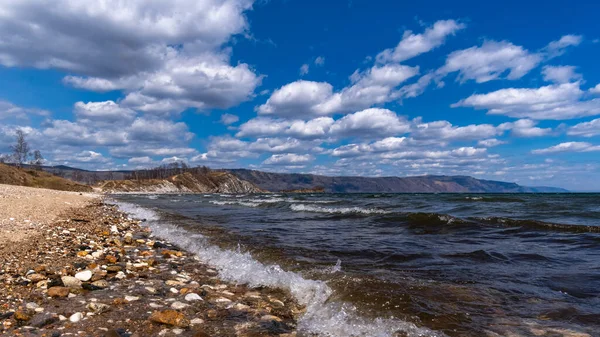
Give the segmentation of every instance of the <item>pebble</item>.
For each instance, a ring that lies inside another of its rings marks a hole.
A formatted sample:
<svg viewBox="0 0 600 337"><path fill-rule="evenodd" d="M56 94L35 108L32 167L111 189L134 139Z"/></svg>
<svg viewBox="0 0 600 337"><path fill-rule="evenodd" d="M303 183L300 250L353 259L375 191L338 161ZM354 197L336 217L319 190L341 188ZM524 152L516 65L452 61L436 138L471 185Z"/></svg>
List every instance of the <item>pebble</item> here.
<svg viewBox="0 0 600 337"><path fill-rule="evenodd" d="M83 314L80 312L76 312L78 313L75 313L69 317L69 321L73 323L77 323L78 322L83 318Z"/></svg>
<svg viewBox="0 0 600 337"><path fill-rule="evenodd" d="M131 302L139 300L139 297L133 296L128 296L130 295L126 296L125 295L125 299L127 302Z"/></svg>
<svg viewBox="0 0 600 337"><path fill-rule="evenodd" d="M64 286L72 289L76 289L81 288L81 280L71 276L62 276L61 279Z"/></svg>
<svg viewBox="0 0 600 337"><path fill-rule="evenodd" d="M203 299L197 294L195 293L187 293L184 299L189 302L195 301L199 301Z"/></svg>
<svg viewBox="0 0 600 337"><path fill-rule="evenodd" d="M176 310L180 310L185 308L189 306L190 305L177 301L173 303L172 302L171 308Z"/></svg>
<svg viewBox="0 0 600 337"><path fill-rule="evenodd" d="M181 327L187 327L190 323L186 316L182 313L174 310L165 310L163 311L156 311L150 316L149 320L153 322L158 323L174 326Z"/></svg>
<svg viewBox="0 0 600 337"><path fill-rule="evenodd" d="M195 318L190 321L191 326L192 325L196 325L203 324L204 322L204 320L200 318Z"/></svg>
<svg viewBox="0 0 600 337"><path fill-rule="evenodd" d="M93 274L91 270L86 270L79 272L76 275L75 273L75 278L76 278L81 281L86 282L90 280L92 278Z"/></svg>

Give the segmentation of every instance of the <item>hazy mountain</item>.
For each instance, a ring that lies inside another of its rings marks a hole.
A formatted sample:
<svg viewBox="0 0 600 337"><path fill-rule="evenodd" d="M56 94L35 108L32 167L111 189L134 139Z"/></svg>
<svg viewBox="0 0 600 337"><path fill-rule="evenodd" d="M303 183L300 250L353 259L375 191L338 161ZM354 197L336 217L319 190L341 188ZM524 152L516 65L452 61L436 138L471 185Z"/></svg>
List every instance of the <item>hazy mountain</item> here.
<svg viewBox="0 0 600 337"><path fill-rule="evenodd" d="M442 193L446 192L495 193L552 192L569 192L565 189L549 187L529 187L521 186L515 183L496 181L482 180L467 176L426 176L404 177L361 177L345 176L335 177L307 174L300 174L274 173L242 169L229 170L241 179L250 182L265 190L274 191L312 189L318 187L324 188L325 192L364 193Z"/></svg>

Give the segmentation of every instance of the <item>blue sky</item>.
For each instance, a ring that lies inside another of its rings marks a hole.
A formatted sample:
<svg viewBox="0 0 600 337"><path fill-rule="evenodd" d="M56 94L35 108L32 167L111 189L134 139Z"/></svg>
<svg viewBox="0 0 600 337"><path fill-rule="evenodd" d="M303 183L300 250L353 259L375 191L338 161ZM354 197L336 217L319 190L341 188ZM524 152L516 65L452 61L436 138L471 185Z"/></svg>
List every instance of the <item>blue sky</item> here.
<svg viewBox="0 0 600 337"><path fill-rule="evenodd" d="M213 167L242 167L281 172L307 172L330 175L403 176L430 174L465 175L530 185L552 185L577 190L600 190L600 92L598 3L546 2L543 7L533 2L507 1L496 4L478 1L425 1L410 3L394 1L201 0L153 1L8 1L0 2L0 153L8 152L17 128L24 130L33 148L40 149L49 164L63 164L95 170L144 168L177 160Z"/></svg>

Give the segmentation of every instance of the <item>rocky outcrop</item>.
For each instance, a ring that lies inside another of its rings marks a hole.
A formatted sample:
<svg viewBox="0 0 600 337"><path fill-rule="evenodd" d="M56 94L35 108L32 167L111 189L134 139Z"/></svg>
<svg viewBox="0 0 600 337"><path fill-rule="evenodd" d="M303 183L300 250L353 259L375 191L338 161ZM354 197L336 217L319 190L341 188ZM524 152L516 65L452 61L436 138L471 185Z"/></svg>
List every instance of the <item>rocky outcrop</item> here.
<svg viewBox="0 0 600 337"><path fill-rule="evenodd" d="M96 186L99 191L109 193L229 193L233 194L240 193L260 193L264 191L248 181L245 181L228 172L212 171L205 174L195 174L188 172L181 174L175 175L166 179L126 180L115 180L105 181Z"/></svg>

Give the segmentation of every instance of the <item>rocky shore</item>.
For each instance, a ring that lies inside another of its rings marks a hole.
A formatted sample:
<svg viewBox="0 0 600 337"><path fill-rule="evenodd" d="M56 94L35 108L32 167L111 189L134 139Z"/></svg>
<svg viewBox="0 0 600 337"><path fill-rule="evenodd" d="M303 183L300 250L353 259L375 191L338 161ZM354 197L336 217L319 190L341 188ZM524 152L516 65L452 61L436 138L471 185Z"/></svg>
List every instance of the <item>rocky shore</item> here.
<svg viewBox="0 0 600 337"><path fill-rule="evenodd" d="M65 212L46 224L28 239L15 244L0 247L0 336L108 336L112 337L173 336L295 336L296 320L303 310L287 293L277 289L255 288L222 282L217 275L217 271L202 263L192 255L167 242L155 239L149 229L143 227L143 219L132 219L113 206L96 199L85 206Z"/></svg>

